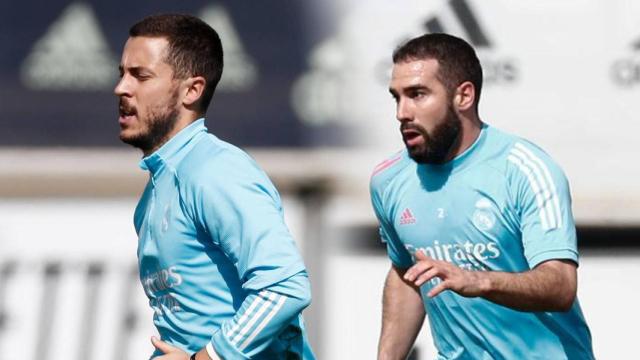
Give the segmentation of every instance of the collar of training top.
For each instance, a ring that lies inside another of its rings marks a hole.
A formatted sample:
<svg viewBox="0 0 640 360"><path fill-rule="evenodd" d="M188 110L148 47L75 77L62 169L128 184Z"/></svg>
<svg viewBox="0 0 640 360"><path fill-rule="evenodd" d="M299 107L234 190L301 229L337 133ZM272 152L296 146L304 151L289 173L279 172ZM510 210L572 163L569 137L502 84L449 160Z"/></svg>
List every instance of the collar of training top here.
<svg viewBox="0 0 640 360"><path fill-rule="evenodd" d="M139 166L141 169L149 171L153 174L157 173L165 163L169 161L173 155L177 154L197 133L208 131L204 123L204 118L200 118L183 129L153 153L148 156L141 159Z"/></svg>

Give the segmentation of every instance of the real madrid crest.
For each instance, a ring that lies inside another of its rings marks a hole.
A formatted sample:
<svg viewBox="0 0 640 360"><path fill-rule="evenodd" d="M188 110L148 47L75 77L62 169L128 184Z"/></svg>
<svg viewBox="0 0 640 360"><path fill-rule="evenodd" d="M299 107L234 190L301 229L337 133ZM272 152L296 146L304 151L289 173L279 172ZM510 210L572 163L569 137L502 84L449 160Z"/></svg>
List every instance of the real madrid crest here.
<svg viewBox="0 0 640 360"><path fill-rule="evenodd" d="M495 214L492 211L492 205L490 201L486 198L482 198L476 202L475 206L476 208L473 214L472 219L473 223L479 230L483 231L487 231L493 228L495 224L496 220Z"/></svg>

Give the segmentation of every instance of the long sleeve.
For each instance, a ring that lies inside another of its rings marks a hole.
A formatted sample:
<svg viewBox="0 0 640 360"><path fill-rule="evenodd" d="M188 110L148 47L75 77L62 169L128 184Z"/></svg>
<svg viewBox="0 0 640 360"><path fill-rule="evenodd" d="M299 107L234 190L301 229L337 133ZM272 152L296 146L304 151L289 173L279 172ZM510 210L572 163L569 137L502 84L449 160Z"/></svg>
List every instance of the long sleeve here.
<svg viewBox="0 0 640 360"><path fill-rule="evenodd" d="M249 359L266 348L274 338L296 340L302 331L295 321L303 309L309 305L310 301L309 283L305 272L301 272L282 282L258 291L252 291L246 298L234 317L224 323L220 329L212 336L211 344L218 357L222 359ZM288 346L299 346L294 342Z"/></svg>
<svg viewBox="0 0 640 360"><path fill-rule="evenodd" d="M299 346L293 343L302 343L302 310L309 305L311 297L309 283L302 258L285 223L279 195L265 174L250 162L243 166L229 167L229 171L223 174L210 172L208 176L200 176L192 192L190 202L195 205L193 215L200 228L205 231L213 244L219 248L234 265L243 288L247 295L234 316L225 322L212 336L211 345L220 358L227 359L251 358L257 354L264 356L263 352L275 338L279 339L277 346Z"/></svg>

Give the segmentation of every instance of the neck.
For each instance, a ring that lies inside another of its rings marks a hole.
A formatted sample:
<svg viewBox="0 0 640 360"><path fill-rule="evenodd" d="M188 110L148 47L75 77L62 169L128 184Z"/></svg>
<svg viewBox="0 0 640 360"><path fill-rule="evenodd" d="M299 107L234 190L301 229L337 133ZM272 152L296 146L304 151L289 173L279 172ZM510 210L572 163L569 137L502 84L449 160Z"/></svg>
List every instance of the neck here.
<svg viewBox="0 0 640 360"><path fill-rule="evenodd" d="M469 116L460 115L461 127L459 135L451 149L446 161L450 161L466 151L470 147L472 146L479 136L483 123L476 115L468 117Z"/></svg>
<svg viewBox="0 0 640 360"><path fill-rule="evenodd" d="M143 149L143 157L146 157L152 154L170 140L182 130L193 123L196 120L204 116L201 114L191 112L187 114L184 114L178 118L173 127L161 140L150 149Z"/></svg>

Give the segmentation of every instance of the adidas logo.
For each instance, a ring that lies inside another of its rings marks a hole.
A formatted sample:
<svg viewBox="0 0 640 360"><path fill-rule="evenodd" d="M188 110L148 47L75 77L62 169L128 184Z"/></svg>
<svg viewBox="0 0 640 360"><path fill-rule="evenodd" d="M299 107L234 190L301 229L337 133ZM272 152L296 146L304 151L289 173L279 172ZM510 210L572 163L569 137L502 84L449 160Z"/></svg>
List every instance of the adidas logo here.
<svg viewBox="0 0 640 360"><path fill-rule="evenodd" d="M400 225L407 225L416 223L416 220L411 211L408 207L402 213L400 219Z"/></svg>
<svg viewBox="0 0 640 360"><path fill-rule="evenodd" d="M212 4L203 9L200 14L200 18L209 24L219 33L223 46L225 58L224 71L218 89L223 92L238 92L251 90L258 82L259 73L257 65L255 61L246 50L237 31L232 18L228 11L222 5Z"/></svg>
<svg viewBox="0 0 640 360"><path fill-rule="evenodd" d="M447 7L436 16L428 18L424 23L425 30L430 33L447 33L462 37L468 41L484 56L480 56L484 74L484 80L486 84L504 84L511 83L517 80L518 76L518 68L516 63L513 59L505 58L496 58L495 55L489 57L486 51L495 51L494 46L492 42L472 9L469 5L466 0L450 0Z"/></svg>
<svg viewBox="0 0 640 360"><path fill-rule="evenodd" d="M118 62L115 55L110 51L107 41L99 26L95 13L89 4L81 2L74 2L67 6L58 19L50 26L45 35L35 43L31 52L21 67L21 80L28 88L36 90L62 90L93 91L111 88L117 79L116 70Z"/></svg>
<svg viewBox="0 0 640 360"><path fill-rule="evenodd" d="M29 89L55 91L111 91L117 80L117 71L119 56L113 53L99 23L98 17L90 4L80 1L70 3L49 27L46 32L34 45L26 59L21 65L20 74L22 83ZM219 33L225 52L225 69L219 87L222 92L238 92L251 90L257 84L259 77L259 70L255 60L250 56L243 45L231 16L225 8L219 5L211 5L204 8L198 16L213 26Z"/></svg>
<svg viewBox="0 0 640 360"><path fill-rule="evenodd" d="M491 44L479 22L471 9L465 0L451 0L449 4L454 16L458 19L465 33L467 40L477 48L486 48L491 47ZM437 16L429 19L424 24L427 31L433 33L442 33L447 32L452 33L452 31L447 31L438 17Z"/></svg>

